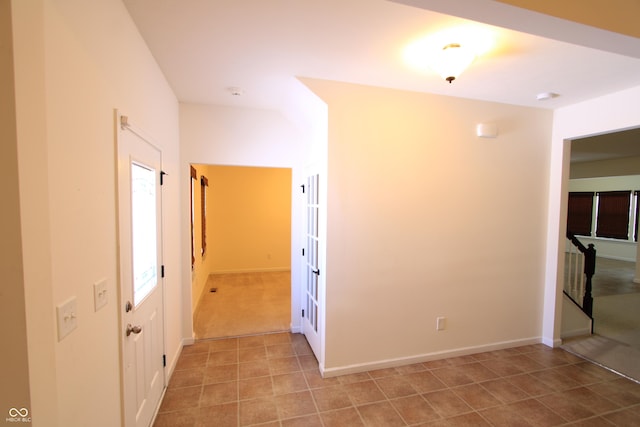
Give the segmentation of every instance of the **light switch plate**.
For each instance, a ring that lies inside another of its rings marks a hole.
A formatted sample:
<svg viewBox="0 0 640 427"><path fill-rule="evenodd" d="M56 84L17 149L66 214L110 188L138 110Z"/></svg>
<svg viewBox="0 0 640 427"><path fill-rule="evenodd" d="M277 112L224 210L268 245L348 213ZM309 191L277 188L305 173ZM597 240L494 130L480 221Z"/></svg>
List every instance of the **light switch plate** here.
<svg viewBox="0 0 640 427"><path fill-rule="evenodd" d="M108 300L107 291L107 282L105 278L93 284L94 290L94 306L96 312L107 304Z"/></svg>
<svg viewBox="0 0 640 427"><path fill-rule="evenodd" d="M58 332L58 341L60 341L64 338L77 327L77 306L76 297L72 297L56 307Z"/></svg>

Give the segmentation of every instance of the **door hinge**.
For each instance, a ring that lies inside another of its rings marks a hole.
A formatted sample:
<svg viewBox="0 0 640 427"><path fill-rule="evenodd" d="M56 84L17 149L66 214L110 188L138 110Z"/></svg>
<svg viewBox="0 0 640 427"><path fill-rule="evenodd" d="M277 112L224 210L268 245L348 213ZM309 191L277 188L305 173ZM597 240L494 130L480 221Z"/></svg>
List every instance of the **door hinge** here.
<svg viewBox="0 0 640 427"><path fill-rule="evenodd" d="M163 185L164 181L164 176L169 174L165 173L167 172L161 171L160 174L160 185Z"/></svg>
<svg viewBox="0 0 640 427"><path fill-rule="evenodd" d="M304 184L300 186L302 188L302 192L304 195L305 191L305 185Z"/></svg>
<svg viewBox="0 0 640 427"><path fill-rule="evenodd" d="M163 367L166 367L166 354L163 354L162 359L163 363Z"/></svg>
<svg viewBox="0 0 640 427"><path fill-rule="evenodd" d="M165 276L165 267L163 264L161 267L161 277L164 278Z"/></svg>
<svg viewBox="0 0 640 427"><path fill-rule="evenodd" d="M302 311L302 316L304 319L305 312L303 308Z"/></svg>

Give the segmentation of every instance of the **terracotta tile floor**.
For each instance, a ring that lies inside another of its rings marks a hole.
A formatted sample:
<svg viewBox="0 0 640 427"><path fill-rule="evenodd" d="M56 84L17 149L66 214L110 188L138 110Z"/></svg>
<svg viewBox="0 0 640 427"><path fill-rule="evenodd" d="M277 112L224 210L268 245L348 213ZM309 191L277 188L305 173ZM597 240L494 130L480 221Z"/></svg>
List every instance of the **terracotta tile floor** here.
<svg viewBox="0 0 640 427"><path fill-rule="evenodd" d="M184 349L171 379L154 427L205 426L326 426L549 426L564 425L587 426L640 426L640 385L561 350L539 345L521 347L324 379L320 376L315 359L304 337L298 334L280 333L200 342Z"/></svg>

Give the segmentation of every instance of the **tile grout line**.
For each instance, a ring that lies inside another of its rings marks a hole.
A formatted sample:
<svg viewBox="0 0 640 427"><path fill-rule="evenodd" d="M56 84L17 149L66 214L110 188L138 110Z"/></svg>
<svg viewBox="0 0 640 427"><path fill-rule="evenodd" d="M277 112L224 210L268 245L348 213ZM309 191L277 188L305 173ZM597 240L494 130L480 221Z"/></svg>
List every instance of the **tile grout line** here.
<svg viewBox="0 0 640 427"><path fill-rule="evenodd" d="M236 367L236 414L236 423L237 427L240 427L241 423L240 399L240 340L236 338L236 350L237 354Z"/></svg>

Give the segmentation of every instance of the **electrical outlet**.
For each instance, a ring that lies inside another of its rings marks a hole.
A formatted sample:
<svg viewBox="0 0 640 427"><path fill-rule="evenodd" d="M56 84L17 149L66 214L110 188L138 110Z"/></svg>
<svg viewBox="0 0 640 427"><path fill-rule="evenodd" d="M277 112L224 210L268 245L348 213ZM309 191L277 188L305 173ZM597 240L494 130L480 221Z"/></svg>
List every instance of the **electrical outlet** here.
<svg viewBox="0 0 640 427"><path fill-rule="evenodd" d="M107 282L105 278L93 284L94 290L94 306L96 312L107 304L108 300L107 293Z"/></svg>
<svg viewBox="0 0 640 427"><path fill-rule="evenodd" d="M446 318L444 317L437 317L436 320L436 329L437 331L441 331L445 329L446 325Z"/></svg>
<svg viewBox="0 0 640 427"><path fill-rule="evenodd" d="M60 341L73 331L77 326L77 308L76 297L72 297L56 307L58 332L58 341Z"/></svg>

